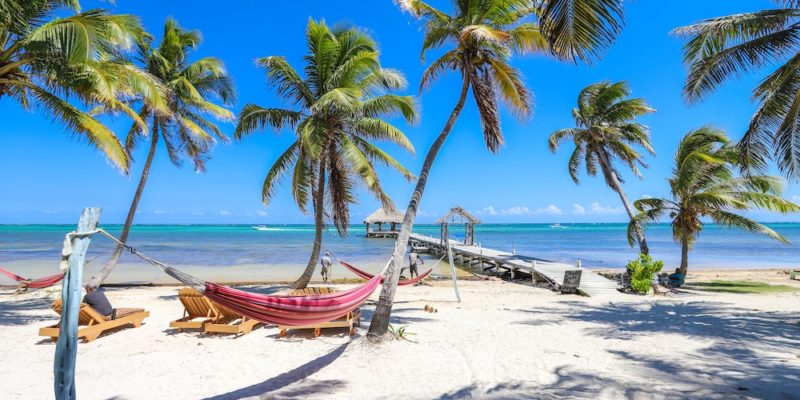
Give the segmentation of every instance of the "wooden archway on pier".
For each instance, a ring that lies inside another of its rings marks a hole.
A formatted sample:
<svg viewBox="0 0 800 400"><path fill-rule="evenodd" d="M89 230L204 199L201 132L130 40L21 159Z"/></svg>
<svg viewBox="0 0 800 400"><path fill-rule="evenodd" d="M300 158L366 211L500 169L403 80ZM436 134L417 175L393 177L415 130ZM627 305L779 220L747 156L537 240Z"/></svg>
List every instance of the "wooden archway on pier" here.
<svg viewBox="0 0 800 400"><path fill-rule="evenodd" d="M435 223L441 225L441 235L440 244L445 247L449 238L449 225L452 223L464 224L465 228L465 233L464 244L471 246L475 244L475 239L474 226L481 223L481 222L478 218L468 212L461 207L453 207L447 214L437 220Z"/></svg>

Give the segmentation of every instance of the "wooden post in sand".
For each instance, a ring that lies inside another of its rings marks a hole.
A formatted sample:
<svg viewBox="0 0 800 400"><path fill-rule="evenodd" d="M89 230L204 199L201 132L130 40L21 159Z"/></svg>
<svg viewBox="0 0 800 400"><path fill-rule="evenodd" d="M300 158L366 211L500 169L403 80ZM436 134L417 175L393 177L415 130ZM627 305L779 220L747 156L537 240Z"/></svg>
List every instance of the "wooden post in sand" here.
<svg viewBox="0 0 800 400"><path fill-rule="evenodd" d="M81 300L81 290L84 261L91 240L91 236L77 236L66 240L71 240L71 252L66 242L63 254L68 256L68 268L62 284L62 308L59 334L57 342L54 360L54 391L56 400L76 400L75 376L75 367L77 355L77 338L79 311ZM81 215L76 232L79 234L94 231L98 225L101 208L85 208Z"/></svg>
<svg viewBox="0 0 800 400"><path fill-rule="evenodd" d="M458 302L461 302L461 298L457 282L457 278L456 271L454 266L453 253L448 240L447 250L449 262L451 270L452 279L453 281L454 289Z"/></svg>

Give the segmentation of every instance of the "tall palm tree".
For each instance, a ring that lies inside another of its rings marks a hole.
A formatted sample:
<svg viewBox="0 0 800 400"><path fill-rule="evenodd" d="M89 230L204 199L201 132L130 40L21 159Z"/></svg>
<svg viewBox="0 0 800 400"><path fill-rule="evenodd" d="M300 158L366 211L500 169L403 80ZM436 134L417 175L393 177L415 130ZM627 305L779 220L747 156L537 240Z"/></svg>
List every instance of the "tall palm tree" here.
<svg viewBox="0 0 800 400"><path fill-rule="evenodd" d="M799 206L781 197L783 180L773 176L749 174L738 176L734 172L739 166L740 150L731 144L723 131L708 126L690 132L683 138L675 155L675 166L673 170L673 177L669 179L671 198L652 198L638 200L634 203L639 212L628 228L628 239L632 243L636 226L658 221L667 214L672 226L674 239L681 244L681 271L685 274L688 268L688 253L692 245L697 239L704 225L702 218L707 218L724 227L734 227L766 235L784 243L788 243L785 238L770 228L737 213L754 208L786 213L800 211Z"/></svg>
<svg viewBox="0 0 800 400"><path fill-rule="evenodd" d="M634 149L632 145L640 146L652 155L656 154L650 143L648 127L632 120L638 117L656 111L647 105L644 99L639 98L629 99L630 89L625 81L614 83L602 82L589 85L581 91L578 97L578 107L571 111L577 127L555 131L549 138L549 148L554 153L564 140L571 140L575 145L568 164L570 176L577 185L579 182L578 171L584 163L588 176L595 176L599 167L608 186L618 194L630 219L634 219L635 212L622 187L623 180L614 164L614 160L619 160L629 167L636 176L641 177L640 167L646 167L641 154ZM649 249L641 227L635 227L635 232L641 254L649 254Z"/></svg>
<svg viewBox="0 0 800 400"><path fill-rule="evenodd" d="M221 106L213 103L211 99L217 99L224 104L233 104L236 95L232 81L226 72L222 61L213 57L206 57L193 61L189 60L190 53L200 45L201 37L199 31L188 31L181 28L175 20L167 19L164 26L163 37L159 45L154 48L148 40L140 46L137 56L144 70L156 78L166 89L165 96L166 110L160 110L157 104L141 98L137 116L149 125L149 139L150 145L137 188L119 238L122 243L127 241L137 208L146 184L160 139L163 139L168 158L175 166L181 166L184 159L189 159L198 173L205 172L205 163L216 140L227 142L228 138L208 116L225 121L233 121L233 113ZM100 284L107 277L118 261L124 248L118 246L107 264L92 280L92 284ZM147 131L142 131L135 122L126 138L126 152L132 153L140 139L146 136Z"/></svg>
<svg viewBox="0 0 800 400"><path fill-rule="evenodd" d="M280 178L288 173L292 175L291 189L296 203L302 212L307 212L310 201L315 223L315 239L309 261L303 274L291 287L304 288L312 277L320 253L325 213L329 216L340 235L345 235L350 222L349 205L356 201L353 191L357 183L361 183L387 207L393 207L392 202L382 189L374 165L376 161L398 171L411 181L413 175L389 155L372 143L376 140L385 140L399 145L410 152L415 150L402 131L382 118L400 113L408 122L415 122L417 114L413 98L391 93L406 88L406 80L400 72L380 67L378 47L369 35L355 28L331 30L325 23L309 19L306 33L308 53L305 57L305 79L282 57L271 56L257 60L258 65L266 69L269 80L279 95L291 102L295 109L264 108L254 104L245 105L239 117L235 133L236 140L267 127L279 130L289 126L298 138L277 159L267 174L263 184L262 199L266 205L271 201Z"/></svg>
<svg viewBox="0 0 800 400"><path fill-rule="evenodd" d="M152 78L124 60L123 55L145 36L137 18L130 15L112 15L99 9L81 12L78 0L2 0L0 4L0 99L7 96L27 108L34 102L46 109L51 116L104 153L113 164L127 173L129 160L120 142L111 130L87 113L69 102L66 98L73 97L86 105L121 110L135 117L135 113L121 101L132 96L140 96L157 101L160 89ZM61 17L54 16L63 9L77 11L72 15Z"/></svg>
<svg viewBox="0 0 800 400"><path fill-rule="evenodd" d="M684 62L689 65L689 73L684 88L684 95L691 102L700 101L727 80L779 64L776 69L767 75L753 90L753 98L759 102L758 109L752 118L746 133L739 144L741 151L741 163L744 168L763 172L769 159L774 159L781 170L787 177L800 179L800 0L775 0L779 8L732 15L708 19L693 25L678 28L674 32L689 39L684 48Z"/></svg>
<svg viewBox="0 0 800 400"><path fill-rule="evenodd" d="M498 99L502 99L518 117L527 117L531 111L531 95L519 71L508 63L512 54L547 53L556 58L575 62L592 60L606 47L611 44L622 26L623 0L589 0L578 2L571 0L455 0L453 16L420 0L397 0L403 9L425 21L425 33L421 54L423 62L426 51L446 47L443 55L428 66L422 78L420 89L427 88L437 79L449 71L459 72L462 82L459 97L442 130L427 153L399 233L376 310L370 323L369 337L378 339L387 335L392 305L408 241L430 171L438 153L448 137L465 104L470 88L479 113L483 134L487 148L492 152L498 152L503 142L498 109Z"/></svg>

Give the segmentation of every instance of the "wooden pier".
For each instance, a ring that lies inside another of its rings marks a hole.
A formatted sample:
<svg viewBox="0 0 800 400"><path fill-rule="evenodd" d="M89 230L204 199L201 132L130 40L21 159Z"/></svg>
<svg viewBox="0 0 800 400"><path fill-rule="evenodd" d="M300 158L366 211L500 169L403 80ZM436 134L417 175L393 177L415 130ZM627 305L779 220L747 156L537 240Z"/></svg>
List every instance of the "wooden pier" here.
<svg viewBox="0 0 800 400"><path fill-rule="evenodd" d="M508 271L513 279L519 271L538 279L549 282L556 290L561 290L567 271L582 271L578 291L582 294L589 296L618 295L617 283L599 275L588 269L569 264L553 262L538 258L514 254L473 245L466 245L458 241L450 239L449 244L453 252L454 261L460 262L473 268L479 268L483 271L494 269L498 271ZM413 233L410 237L410 244L417 249L423 248L435 254L445 254L448 250L440 238Z"/></svg>

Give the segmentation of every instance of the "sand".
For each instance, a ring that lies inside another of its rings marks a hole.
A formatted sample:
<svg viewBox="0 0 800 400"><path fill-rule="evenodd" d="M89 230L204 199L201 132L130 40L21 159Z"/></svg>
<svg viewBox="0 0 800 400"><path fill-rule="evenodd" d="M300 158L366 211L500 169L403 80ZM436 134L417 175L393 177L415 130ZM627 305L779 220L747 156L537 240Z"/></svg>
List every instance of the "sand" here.
<svg viewBox="0 0 800 400"><path fill-rule="evenodd" d="M177 287L113 288L106 291L115 307L146 307L152 314L141 328L127 329L79 345L76 380L80 399L301 399L561 398L645 399L658 398L747 398L800 399L800 293L760 294L694 293L667 296L624 295L596 298L562 295L528 285L499 281L466 281L460 283L463 302L457 303L447 282L399 289L393 316L395 325L408 327L410 341L400 340L375 346L364 337L374 304L364 305L365 323L352 339L341 330L326 331L317 339L305 330L279 339L277 328L263 327L244 337L206 336L194 332L176 333L168 328L169 321L180 317L182 308L176 297ZM4 399L52 399L52 359L56 345L35 335L39 327L57 322L45 290L16 296L5 291L0 297L0 392ZM433 314L422 311L427 304L439 310Z"/></svg>

